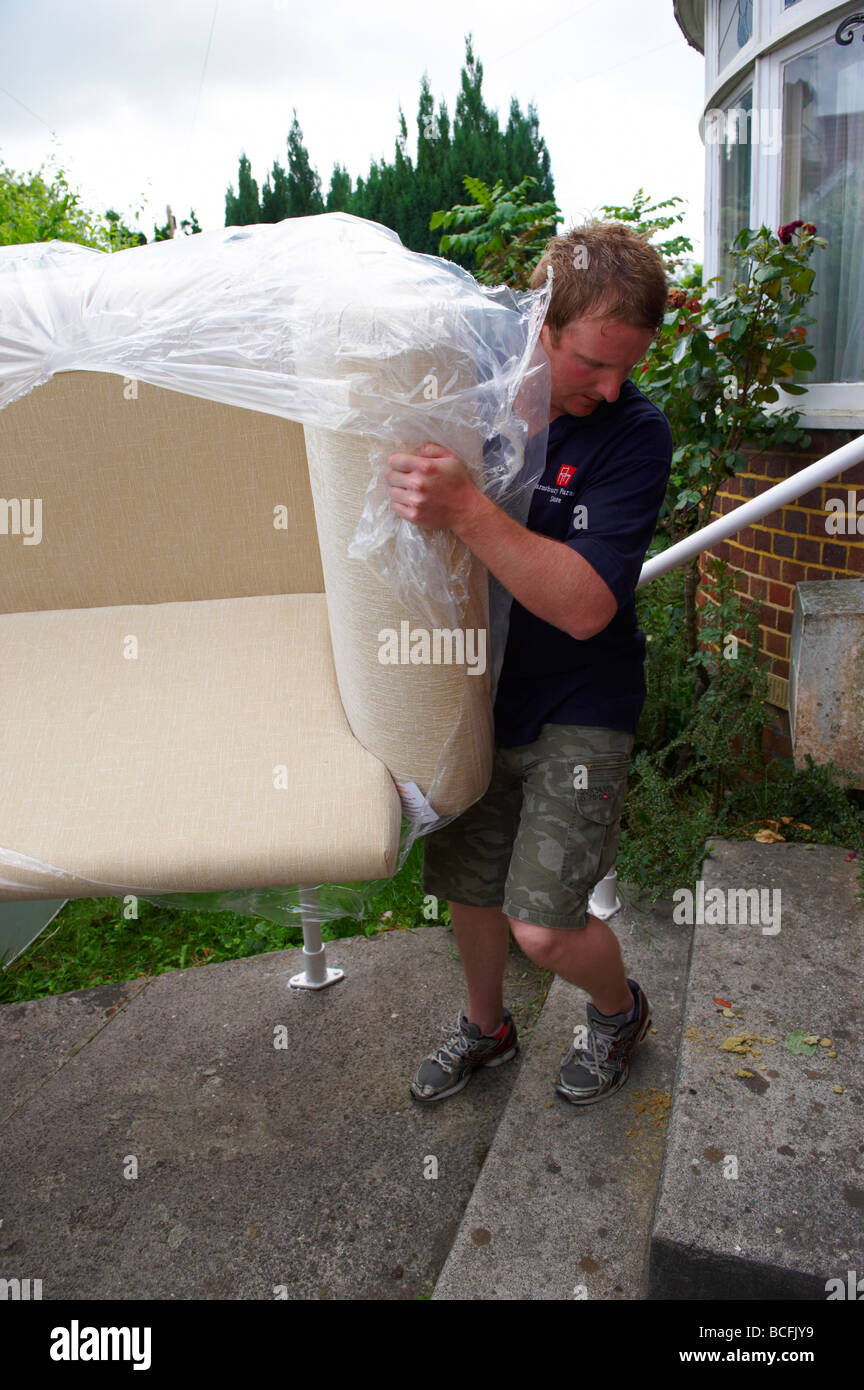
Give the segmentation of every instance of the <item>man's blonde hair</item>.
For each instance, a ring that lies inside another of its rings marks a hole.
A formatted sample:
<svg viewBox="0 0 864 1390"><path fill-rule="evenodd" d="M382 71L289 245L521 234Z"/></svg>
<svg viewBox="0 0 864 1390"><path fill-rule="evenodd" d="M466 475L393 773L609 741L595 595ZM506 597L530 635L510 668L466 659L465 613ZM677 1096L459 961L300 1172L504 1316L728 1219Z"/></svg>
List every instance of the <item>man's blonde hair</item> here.
<svg viewBox="0 0 864 1390"><path fill-rule="evenodd" d="M553 267L553 289L545 322L555 346L564 327L575 319L590 317L608 317L638 328L649 329L655 334L661 326L667 305L668 286L664 264L659 254L644 237L625 224L592 220L550 240L530 280L531 289L545 285L549 265Z"/></svg>

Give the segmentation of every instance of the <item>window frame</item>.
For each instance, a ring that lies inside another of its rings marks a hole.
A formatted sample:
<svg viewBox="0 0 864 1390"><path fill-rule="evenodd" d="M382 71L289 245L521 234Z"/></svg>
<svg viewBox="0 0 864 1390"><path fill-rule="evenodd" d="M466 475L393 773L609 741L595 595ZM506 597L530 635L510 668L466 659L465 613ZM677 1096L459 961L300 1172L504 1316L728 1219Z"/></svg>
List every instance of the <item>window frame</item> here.
<svg viewBox="0 0 864 1390"><path fill-rule="evenodd" d="M736 107L739 98L752 86L754 109L776 109L782 113L783 71L786 64L832 38L841 19L850 13L849 3L827 5L824 0L801 0L786 10L782 0L754 0L753 36L721 74L716 72L720 0L706 0L706 65L709 78L704 115L709 109ZM827 382L808 385L806 396L791 396L781 391L779 402L765 408L772 412L789 407L801 411L803 425L809 428L864 429L864 380L857 382ZM779 144L774 153L755 147L751 161L750 224L756 227L763 224L775 229L780 225L782 163ZM704 281L720 273L719 199L722 144L706 143L705 251L703 273ZM782 141L782 116L777 118ZM718 293L722 286L714 285L711 292Z"/></svg>

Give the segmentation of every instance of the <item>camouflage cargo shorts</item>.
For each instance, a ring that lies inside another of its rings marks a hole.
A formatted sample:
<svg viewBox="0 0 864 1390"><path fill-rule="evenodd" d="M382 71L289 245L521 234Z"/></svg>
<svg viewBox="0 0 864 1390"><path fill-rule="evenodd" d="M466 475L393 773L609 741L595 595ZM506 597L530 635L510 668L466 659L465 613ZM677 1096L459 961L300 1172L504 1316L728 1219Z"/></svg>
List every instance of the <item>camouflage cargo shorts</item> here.
<svg viewBox="0 0 864 1390"><path fill-rule="evenodd" d="M586 925L588 899L594 887L614 865L620 836L620 816L628 788L628 774L635 737L627 732L597 727L546 723L535 742L511 748L496 747L491 782L483 797L450 823L424 837L423 889L426 894L476 907L500 908L511 918L552 928L579 929Z"/></svg>

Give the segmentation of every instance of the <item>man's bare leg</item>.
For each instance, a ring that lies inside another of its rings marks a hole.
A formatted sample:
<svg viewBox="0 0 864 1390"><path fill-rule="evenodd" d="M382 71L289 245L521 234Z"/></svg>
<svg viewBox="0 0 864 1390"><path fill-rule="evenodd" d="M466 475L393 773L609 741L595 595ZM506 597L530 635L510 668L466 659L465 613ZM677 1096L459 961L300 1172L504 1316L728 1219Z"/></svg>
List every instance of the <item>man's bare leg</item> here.
<svg viewBox="0 0 864 1390"><path fill-rule="evenodd" d="M468 988L468 1021L478 1024L483 1034L496 1032L503 1021L503 978L508 954L510 922L501 909L478 908L448 901L454 936L459 952Z"/></svg>
<svg viewBox="0 0 864 1390"><path fill-rule="evenodd" d="M506 918L522 950L536 963L586 991L595 1007L605 1016L629 1012L633 1005L633 996L628 984L617 937L605 921L588 914L585 928L570 931L531 924L510 917Z"/></svg>

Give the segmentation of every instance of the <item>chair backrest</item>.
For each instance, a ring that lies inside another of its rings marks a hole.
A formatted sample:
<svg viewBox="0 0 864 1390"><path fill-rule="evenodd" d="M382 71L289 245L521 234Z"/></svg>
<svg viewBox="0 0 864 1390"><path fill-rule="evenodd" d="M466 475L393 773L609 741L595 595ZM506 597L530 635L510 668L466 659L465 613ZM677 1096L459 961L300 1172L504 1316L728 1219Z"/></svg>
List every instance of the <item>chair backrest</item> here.
<svg viewBox="0 0 864 1390"><path fill-rule="evenodd" d="M282 418L128 380L111 373L68 370L0 410L0 450L3 497L0 502L0 613L252 596L258 594L323 592L324 586L302 426Z"/></svg>

